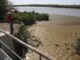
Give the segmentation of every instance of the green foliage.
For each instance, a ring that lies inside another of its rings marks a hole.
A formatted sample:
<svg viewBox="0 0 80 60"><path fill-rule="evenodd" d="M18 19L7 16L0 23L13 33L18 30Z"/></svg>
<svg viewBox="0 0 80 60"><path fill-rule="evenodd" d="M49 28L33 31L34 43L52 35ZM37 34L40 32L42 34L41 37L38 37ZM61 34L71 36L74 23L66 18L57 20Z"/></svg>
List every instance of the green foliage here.
<svg viewBox="0 0 80 60"><path fill-rule="evenodd" d="M49 19L49 15L47 14L36 14L35 19L37 19L39 21L48 21Z"/></svg>
<svg viewBox="0 0 80 60"><path fill-rule="evenodd" d="M47 14L42 14L42 19L46 21L49 20L49 15Z"/></svg>
<svg viewBox="0 0 80 60"><path fill-rule="evenodd" d="M27 39L30 37L30 33L27 31L25 26L21 26L18 31L18 32L13 35L15 36L19 39L26 43L27 43ZM23 58L23 56L24 58L27 51L27 48L18 42L14 40L13 39L15 50L16 53ZM24 51L23 52L23 50L24 50ZM24 54L24 52L25 52L25 53Z"/></svg>
<svg viewBox="0 0 80 60"><path fill-rule="evenodd" d="M0 16L6 15L5 14L7 10L7 0L0 0Z"/></svg>
<svg viewBox="0 0 80 60"><path fill-rule="evenodd" d="M48 21L49 19L49 15L48 14L44 14L36 13L35 12L34 17L37 21Z"/></svg>
<svg viewBox="0 0 80 60"><path fill-rule="evenodd" d="M35 23L34 15L31 13L26 14L28 15L24 15L22 22L25 24L23 25L31 25Z"/></svg>
<svg viewBox="0 0 80 60"><path fill-rule="evenodd" d="M5 18L6 17L1 15L0 18L0 20L4 20Z"/></svg>
<svg viewBox="0 0 80 60"><path fill-rule="evenodd" d="M42 19L42 18L41 14L37 13L35 13L35 18L37 21L41 21Z"/></svg>
<svg viewBox="0 0 80 60"><path fill-rule="evenodd" d="M15 22L17 19L17 21L21 21L25 24L23 25L32 25L36 22L34 21L48 21L49 17L48 14L42 14L36 13L34 11L32 12L31 12L27 13L29 12L18 13L14 13L14 16L13 14Z"/></svg>
<svg viewBox="0 0 80 60"><path fill-rule="evenodd" d="M0 0L0 20L4 20L5 19L5 15L7 11L7 3L8 5L7 0Z"/></svg>
<svg viewBox="0 0 80 60"><path fill-rule="evenodd" d="M23 19L23 15L20 13L16 14L15 12L13 16L13 17L15 21L21 21Z"/></svg>
<svg viewBox="0 0 80 60"><path fill-rule="evenodd" d="M14 16L14 20L21 21L25 24L23 25L31 25L35 23L34 15L31 13L18 13L16 14L15 12Z"/></svg>
<svg viewBox="0 0 80 60"><path fill-rule="evenodd" d="M30 37L30 35L28 31L27 31L25 26L21 26L18 31L15 35L16 37L24 41L24 42L28 41L26 39Z"/></svg>

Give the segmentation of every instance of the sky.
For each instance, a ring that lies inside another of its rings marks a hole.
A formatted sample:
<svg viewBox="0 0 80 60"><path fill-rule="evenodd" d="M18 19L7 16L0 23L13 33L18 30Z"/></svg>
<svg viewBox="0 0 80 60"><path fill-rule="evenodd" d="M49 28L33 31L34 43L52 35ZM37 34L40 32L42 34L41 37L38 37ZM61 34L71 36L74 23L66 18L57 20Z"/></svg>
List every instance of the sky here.
<svg viewBox="0 0 80 60"><path fill-rule="evenodd" d="M12 4L17 5L32 4L55 4L68 5L72 5L73 4L80 5L80 0L8 0L12 2Z"/></svg>

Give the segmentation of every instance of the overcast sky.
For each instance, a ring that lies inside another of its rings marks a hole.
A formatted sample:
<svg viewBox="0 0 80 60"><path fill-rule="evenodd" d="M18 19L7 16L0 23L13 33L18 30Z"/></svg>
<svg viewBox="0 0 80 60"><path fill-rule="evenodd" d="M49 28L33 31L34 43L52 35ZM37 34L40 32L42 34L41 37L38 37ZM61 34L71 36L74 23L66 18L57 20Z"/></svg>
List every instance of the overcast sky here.
<svg viewBox="0 0 80 60"><path fill-rule="evenodd" d="M11 1L14 5L25 4L68 4L66 5L71 4L77 4L78 5L79 4L80 6L80 0L8 0Z"/></svg>

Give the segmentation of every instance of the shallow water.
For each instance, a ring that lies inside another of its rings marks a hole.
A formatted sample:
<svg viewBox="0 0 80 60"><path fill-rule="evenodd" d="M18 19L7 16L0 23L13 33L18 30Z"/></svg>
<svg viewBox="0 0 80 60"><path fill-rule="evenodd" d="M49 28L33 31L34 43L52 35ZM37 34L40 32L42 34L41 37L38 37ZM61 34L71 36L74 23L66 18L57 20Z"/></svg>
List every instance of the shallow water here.
<svg viewBox="0 0 80 60"><path fill-rule="evenodd" d="M35 11L41 13L56 14L64 15L73 16L80 16L80 9L76 9L68 8L58 8L46 7L30 7L26 6L28 7L14 7L18 10L21 11L25 11L30 12Z"/></svg>

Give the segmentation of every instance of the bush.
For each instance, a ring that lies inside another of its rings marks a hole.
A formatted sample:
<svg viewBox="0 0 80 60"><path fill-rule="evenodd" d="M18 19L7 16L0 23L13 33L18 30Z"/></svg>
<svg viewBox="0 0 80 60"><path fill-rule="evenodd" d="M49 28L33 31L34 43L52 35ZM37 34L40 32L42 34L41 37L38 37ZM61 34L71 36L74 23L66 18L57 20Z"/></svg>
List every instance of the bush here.
<svg viewBox="0 0 80 60"><path fill-rule="evenodd" d="M27 14L23 16L23 20L21 21L25 24L23 25L33 25L35 22L34 15L32 14Z"/></svg>
<svg viewBox="0 0 80 60"><path fill-rule="evenodd" d="M48 21L49 19L49 15L47 14L41 14L42 16L42 20Z"/></svg>
<svg viewBox="0 0 80 60"><path fill-rule="evenodd" d="M0 16L0 22L4 22L6 19L6 17L4 16Z"/></svg>
<svg viewBox="0 0 80 60"><path fill-rule="evenodd" d="M16 15L16 13L12 16L14 16L14 20L17 21L21 21L25 24L23 25L31 25L35 23L34 15L31 13L17 13Z"/></svg>
<svg viewBox="0 0 80 60"><path fill-rule="evenodd" d="M30 33L26 30L26 26L21 26L16 34L15 34L17 38L18 38L24 41L25 42L28 41L26 39L30 37ZM25 41L25 40L26 40L26 41Z"/></svg>
<svg viewBox="0 0 80 60"><path fill-rule="evenodd" d="M5 16L7 12L8 2L7 0L0 0L0 16Z"/></svg>
<svg viewBox="0 0 80 60"><path fill-rule="evenodd" d="M34 18L35 16L35 20L40 21L42 20L41 14L37 13L35 13Z"/></svg>
<svg viewBox="0 0 80 60"><path fill-rule="evenodd" d="M24 42L27 43L27 39L30 37L30 33L27 31L25 26L21 26L18 31L18 32L13 35L15 36ZM25 55L28 50L27 48L18 42L14 40L13 39L15 51L19 56L23 58L24 56L25 58ZM24 52L23 53L23 51L24 51Z"/></svg>
<svg viewBox="0 0 80 60"><path fill-rule="evenodd" d="M34 11L32 12L28 12L18 13L14 13L13 17L14 15L14 20L17 21L21 21L25 24L23 25L32 25L36 22L34 21L48 21L49 17L48 14L43 14L35 13Z"/></svg>
<svg viewBox="0 0 80 60"><path fill-rule="evenodd" d="M16 20L19 21L23 20L23 16L25 16L21 13L14 13L13 17L16 22Z"/></svg>
<svg viewBox="0 0 80 60"><path fill-rule="evenodd" d="M48 14L43 14L35 13L35 19L38 21L48 21L49 19L49 18Z"/></svg>

